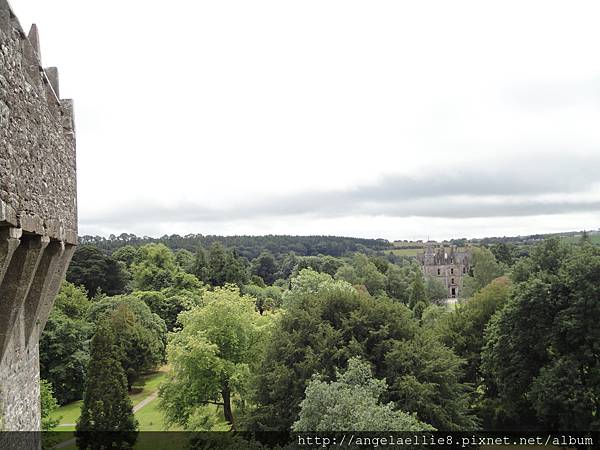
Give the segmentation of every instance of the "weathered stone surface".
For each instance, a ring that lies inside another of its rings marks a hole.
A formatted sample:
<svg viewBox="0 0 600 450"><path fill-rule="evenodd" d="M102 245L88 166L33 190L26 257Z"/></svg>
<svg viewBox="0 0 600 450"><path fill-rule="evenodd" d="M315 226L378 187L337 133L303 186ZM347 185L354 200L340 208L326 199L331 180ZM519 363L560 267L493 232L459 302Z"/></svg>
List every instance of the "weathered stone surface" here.
<svg viewBox="0 0 600 450"><path fill-rule="evenodd" d="M41 67L38 30L34 25L26 36L6 0L0 0L0 430L40 430L39 375L39 339L75 248L77 237L75 142L72 101L59 99L58 72L54 67L46 73ZM17 443L11 444L0 440L0 448L26 448ZM38 448L38 441L25 447ZM27 434L12 434L19 437Z"/></svg>
<svg viewBox="0 0 600 450"><path fill-rule="evenodd" d="M43 223L51 220L61 223L63 229L71 238L76 235L76 174L71 101L58 100L58 74L56 68L50 68L47 73L42 71L37 50L39 43L37 29L32 30L36 40L33 44L26 37L14 16L9 19L9 26L0 27L0 199L19 213L20 217L30 225L35 218ZM62 236L49 236L58 239Z"/></svg>
<svg viewBox="0 0 600 450"><path fill-rule="evenodd" d="M463 286L463 278L468 274L471 262L471 253L470 248L460 252L454 244L447 248L442 245L436 247L436 243L432 242L427 242L423 253L416 256L419 261L424 275L438 280L448 291L448 299L454 299L459 297L459 292Z"/></svg>

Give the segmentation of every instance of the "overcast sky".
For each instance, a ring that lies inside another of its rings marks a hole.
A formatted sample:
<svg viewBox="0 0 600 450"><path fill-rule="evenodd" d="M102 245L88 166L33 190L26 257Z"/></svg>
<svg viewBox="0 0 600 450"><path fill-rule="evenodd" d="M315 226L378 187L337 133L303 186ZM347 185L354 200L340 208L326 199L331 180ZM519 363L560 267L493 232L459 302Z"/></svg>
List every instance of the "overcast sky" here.
<svg viewBox="0 0 600 450"><path fill-rule="evenodd" d="M600 228L600 59L598 55L600 2L476 1L274 1L10 0L26 32L33 21L39 25L44 66L59 66L62 97L75 99L78 152L80 234L132 233L154 236L165 234L328 234L401 239L476 237Z"/></svg>

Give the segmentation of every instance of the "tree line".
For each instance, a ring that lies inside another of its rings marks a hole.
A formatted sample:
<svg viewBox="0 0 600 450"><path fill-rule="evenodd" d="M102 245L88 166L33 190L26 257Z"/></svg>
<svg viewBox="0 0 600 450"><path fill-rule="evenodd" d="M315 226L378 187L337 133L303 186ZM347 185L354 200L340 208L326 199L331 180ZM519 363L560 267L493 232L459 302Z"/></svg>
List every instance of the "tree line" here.
<svg viewBox="0 0 600 450"><path fill-rule="evenodd" d="M320 254L339 257L349 252L361 252L382 251L394 248L387 240L331 236L302 236L280 235L250 236L224 236L193 234L182 236L176 234L163 236L159 238L141 237L128 233L123 233L118 236L112 235L108 237L84 235L79 238L81 244L90 244L106 251L111 252L122 246L129 245L139 246L149 244L163 244L173 250L185 249L193 252L199 247L208 248L217 242L227 248L235 248L238 254L248 259L255 259L262 251L266 250L275 255L281 255L292 252L301 256L315 256Z"/></svg>

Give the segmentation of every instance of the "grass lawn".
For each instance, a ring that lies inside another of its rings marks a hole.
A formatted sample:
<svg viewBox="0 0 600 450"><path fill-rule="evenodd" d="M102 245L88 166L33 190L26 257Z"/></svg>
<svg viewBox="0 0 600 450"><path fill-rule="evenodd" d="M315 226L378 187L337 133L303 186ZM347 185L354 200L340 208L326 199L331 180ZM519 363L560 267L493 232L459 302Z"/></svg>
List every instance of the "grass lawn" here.
<svg viewBox="0 0 600 450"><path fill-rule="evenodd" d="M134 406L152 394L157 391L159 384L166 378L167 368L163 367L157 372L143 376L135 383L129 396ZM60 407L51 414L51 417L56 418L62 417L56 431L74 431L74 426L60 426L60 424L75 424L79 418L82 401L77 401ZM143 414L146 408L153 408L157 414L156 402L152 402L141 410L135 415ZM162 430L162 428L151 428L153 430ZM155 418L152 423L159 423ZM160 420L160 426L162 427L162 420Z"/></svg>
<svg viewBox="0 0 600 450"><path fill-rule="evenodd" d="M76 423L77 419L79 418L82 401L80 400L60 407L51 414L51 418L56 418L63 417L60 419L60 423L69 423L71 424ZM60 431L70 431L70 429L65 427L60 427ZM74 426L70 428L74 431Z"/></svg>
<svg viewBox="0 0 600 450"><path fill-rule="evenodd" d="M562 239L566 242L573 244L579 244L581 240L581 236L571 236L567 237L563 237ZM596 245L600 245L600 234L590 234L592 235L588 235L590 242Z"/></svg>
<svg viewBox="0 0 600 450"><path fill-rule="evenodd" d="M407 257L415 256L419 253L423 251L422 249L418 248L396 248L398 249L390 250L389 253L394 254L400 256L409 256Z"/></svg>
<svg viewBox="0 0 600 450"><path fill-rule="evenodd" d="M135 416L139 423L139 429L146 431L164 431L164 424L162 415L158 408L158 400L155 400L143 408L138 411Z"/></svg>

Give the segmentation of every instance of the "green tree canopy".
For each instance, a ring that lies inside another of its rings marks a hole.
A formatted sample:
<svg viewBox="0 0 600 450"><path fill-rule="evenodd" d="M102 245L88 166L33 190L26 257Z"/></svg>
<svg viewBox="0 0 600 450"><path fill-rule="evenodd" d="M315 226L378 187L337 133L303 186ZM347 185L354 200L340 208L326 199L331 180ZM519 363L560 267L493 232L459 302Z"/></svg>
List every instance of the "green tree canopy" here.
<svg viewBox="0 0 600 450"><path fill-rule="evenodd" d="M40 345L39 349L41 377L49 381L53 387L53 392L60 405L82 399L85 381L85 373L89 360L89 343L94 331L94 326L86 317L91 304L82 288L78 288L66 281L62 286L40 339Z"/></svg>
<svg viewBox="0 0 600 450"><path fill-rule="evenodd" d="M53 394L52 386L50 382L40 378L40 395L41 417L41 431L49 431L55 428L59 424L59 419L51 417L51 414L58 408L58 404Z"/></svg>
<svg viewBox="0 0 600 450"><path fill-rule="evenodd" d="M443 343L454 350L458 355L466 360L464 380L470 383L479 383L481 378L480 368L481 362L481 354L484 344L484 329L496 311L500 310L509 300L512 284L507 277L502 277L493 281L479 291L471 298L461 303L457 304L454 310L443 317L436 325Z"/></svg>
<svg viewBox="0 0 600 450"><path fill-rule="evenodd" d="M430 303L440 304L444 303L448 296L448 291L444 285L444 284L434 277L428 276L425 281L426 296Z"/></svg>
<svg viewBox="0 0 600 450"><path fill-rule="evenodd" d="M282 303L282 289L276 286L268 286L262 287L252 284L250 285L244 285L242 289L243 293L250 296L255 299L256 307L260 314L262 314L267 311L272 311L280 307Z"/></svg>
<svg viewBox="0 0 600 450"><path fill-rule="evenodd" d="M75 285L66 281L62 285L60 290L55 300L54 309L59 311L67 317L71 319L84 319L86 316L91 303L87 296L84 288L75 286Z"/></svg>
<svg viewBox="0 0 600 450"><path fill-rule="evenodd" d="M217 404L223 406L224 418L234 429L236 422L233 414L232 401L234 397L242 400L246 397L252 367L256 364L268 328L269 320L257 312L252 298L241 295L238 288L229 285L225 287L206 292L203 305L184 312L178 317L183 329L172 336L167 349L171 370L168 381L160 388L161 406L170 424L178 424L188 430L201 429L209 429L213 424L202 407L208 404Z"/></svg>
<svg viewBox="0 0 600 450"><path fill-rule="evenodd" d="M385 290L387 295L392 298L400 301L405 304L409 303L412 288L411 286L414 279L415 275L420 269L411 265L401 267L397 265L390 265L386 273L386 281Z"/></svg>
<svg viewBox="0 0 600 450"><path fill-rule="evenodd" d="M357 253L350 259L350 264L340 267L335 275L336 279L344 280L353 285L362 285L366 287L370 294L374 295L378 295L385 292L386 282L386 278L384 274L380 272L376 264L365 255Z"/></svg>
<svg viewBox="0 0 600 450"><path fill-rule="evenodd" d="M386 381L373 378L369 364L358 358L350 358L348 362L348 368L343 372L336 371L336 381L328 382L324 381L317 376L313 376L306 389L306 395L300 406L299 419L292 425L292 430L298 432L369 431L433 431L434 428L418 420L415 416L396 409L393 403L382 404L379 400L387 390Z"/></svg>
<svg viewBox="0 0 600 450"><path fill-rule="evenodd" d="M535 249L528 260L517 263L517 284L508 303L492 320L486 331L486 342L482 357L482 367L486 377L487 397L495 401L494 423L502 425L514 423L552 430L600 431L600 326L600 249L589 245L577 247L563 244L556 239L549 239Z"/></svg>
<svg viewBox="0 0 600 450"><path fill-rule="evenodd" d="M505 271L504 267L498 263L493 253L488 249L480 247L476 247L472 249L472 263L471 274L464 278L464 287L460 297L469 297L479 290L487 285L493 280L503 275Z"/></svg>
<svg viewBox="0 0 600 450"><path fill-rule="evenodd" d="M183 311L188 310L200 304L204 289L187 290L189 289L165 288L160 291L136 291L131 294L138 298L148 305L151 311L164 320L168 331L172 331L176 328L178 315Z"/></svg>
<svg viewBox="0 0 600 450"><path fill-rule="evenodd" d="M401 409L418 416L437 428L449 430L471 428L475 423L468 409L468 388L459 382L461 360L435 338L423 332L410 310L403 304L384 298L375 299L365 293L359 292L346 282L333 280L327 275L304 270L297 279L292 279L292 289L284 294L285 307L270 338L258 376L256 399L258 407L248 422L252 429L287 430L297 418L306 385L315 372L327 377L324 381L333 380L336 367L344 367L351 356L360 356L372 364L377 378L386 378L390 384L383 400L396 402ZM411 408L404 406L410 400ZM435 405L445 405L442 409Z"/></svg>
<svg viewBox="0 0 600 450"><path fill-rule="evenodd" d="M131 269L133 275L135 288L138 290L151 290L158 291L164 288L173 287L184 289L193 289L201 287L201 282L193 275L186 272L178 266L175 256L171 250L162 244L149 244L138 248L137 262L132 264Z"/></svg>
<svg viewBox="0 0 600 450"><path fill-rule="evenodd" d="M278 268L275 260L272 254L267 251L263 251L257 258L252 261L252 266L251 270L252 274L260 277L267 285L271 285L275 281Z"/></svg>
<svg viewBox="0 0 600 450"><path fill-rule="evenodd" d="M415 273L411 286L409 297L409 307L414 309L417 304L421 303L427 306L428 302L427 294L423 277L422 273L420 271Z"/></svg>
<svg viewBox="0 0 600 450"><path fill-rule="evenodd" d="M247 274L244 262L238 257L237 253L232 250L226 250L220 242L216 242L211 245L208 254L208 269L209 283L213 286L223 286L229 283L241 286L247 281Z"/></svg>
<svg viewBox="0 0 600 450"><path fill-rule="evenodd" d="M109 297L94 303L88 314L89 319L96 323L108 319L112 328L116 333L116 344L121 350L121 362L127 376L129 389L135 380L143 373L154 369L165 360L166 328L165 322L157 314L153 313L145 303L134 295L122 296Z"/></svg>
<svg viewBox="0 0 600 450"><path fill-rule="evenodd" d="M95 296L96 292L101 291L109 295L115 295L124 293L126 291L128 278L123 266L116 260L105 254L95 246L87 245L81 245L76 251L69 266L66 277L68 281L76 285L83 285L87 291L89 297Z"/></svg>
<svg viewBox="0 0 600 450"><path fill-rule="evenodd" d="M82 398L85 382L85 373L89 358L89 343L94 331L94 324L81 320L73 320L57 312L52 312L40 339L40 369L41 377L51 382L57 400L62 405Z"/></svg>

